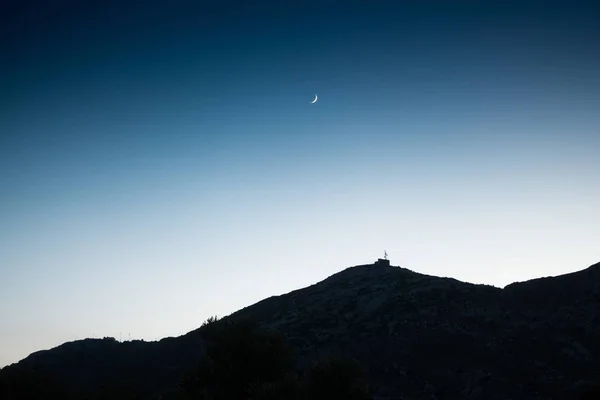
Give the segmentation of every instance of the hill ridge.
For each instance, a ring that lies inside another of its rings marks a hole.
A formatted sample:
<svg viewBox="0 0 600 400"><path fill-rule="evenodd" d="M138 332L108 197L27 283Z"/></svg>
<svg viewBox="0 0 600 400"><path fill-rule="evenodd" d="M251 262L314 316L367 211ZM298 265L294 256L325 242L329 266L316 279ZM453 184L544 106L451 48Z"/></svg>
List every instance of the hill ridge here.
<svg viewBox="0 0 600 400"><path fill-rule="evenodd" d="M312 285L277 296L272 296L236 311L224 318L233 321L252 318L264 326L281 332L296 351L298 366L331 355L349 355L363 365L378 397L403 396L412 399L425 399L425 385L439 398L502 399L571 399L579 381L592 381L600 369L600 276L600 262L580 271L510 284L503 288L460 281L453 278L422 274L402 267L371 264L348 267ZM113 339L87 339L66 343L53 349L36 352L14 365L39 364L49 366L60 372L67 382L96 386L104 379L118 373L127 376L129 369L143 369L145 377L153 376L151 390L161 390L176 384L177 376L203 354L205 344L196 329L184 335L155 342L118 342ZM148 385L143 379L131 379L137 385Z"/></svg>

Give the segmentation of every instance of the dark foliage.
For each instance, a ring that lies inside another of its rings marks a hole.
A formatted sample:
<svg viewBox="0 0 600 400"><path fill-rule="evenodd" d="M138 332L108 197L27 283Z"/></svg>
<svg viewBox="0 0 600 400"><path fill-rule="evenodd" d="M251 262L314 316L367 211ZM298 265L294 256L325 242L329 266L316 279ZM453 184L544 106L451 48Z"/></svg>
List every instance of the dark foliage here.
<svg viewBox="0 0 600 400"><path fill-rule="evenodd" d="M350 400L369 400L359 367L354 363L338 359L316 362L303 374L294 369L294 354L281 334L261 328L252 320L245 319L236 322L226 321L212 321L201 330L201 335L211 342L204 357L197 368L184 379L182 387L189 398L208 400L250 399L255 400L284 399L323 399L342 398Z"/></svg>
<svg viewBox="0 0 600 400"><path fill-rule="evenodd" d="M185 335L156 342L136 341L121 343L112 338L83 340L66 343L54 349L35 353L18 363L0 370L0 400L73 399L146 399L151 400L234 399L259 400L282 399L366 399L369 391L382 400L403 398L417 400L443 399L500 400L600 400L600 386L596 380L600 362L600 263L585 270L562 276L512 284L504 289L418 274L402 268L367 265L350 268L312 286L280 296L271 297L220 320L216 316L208 319L197 329ZM329 358L333 355L344 355L349 359Z"/></svg>
<svg viewBox="0 0 600 400"><path fill-rule="evenodd" d="M283 381L286 373L293 367L293 355L291 351L286 345L283 337L275 333L259 329L256 323L246 320L238 323L230 323L226 321L214 322L206 325L202 333L210 344L197 369L184 380L183 385L186 392L196 398L217 400L246 398L251 387L263 384Z"/></svg>
<svg viewBox="0 0 600 400"><path fill-rule="evenodd" d="M0 372L0 399L7 400L26 400L49 399L62 399L66 400L74 398L68 389L66 384L60 382L54 375L44 368L35 367L11 366L3 368Z"/></svg>
<svg viewBox="0 0 600 400"><path fill-rule="evenodd" d="M206 353L200 359L197 366L184 375L179 388L151 392L136 385L135 374L124 375L119 379L107 379L94 390L74 392L46 369L38 367L11 366L0 371L0 399L5 400L35 400L50 399L73 400L143 400L152 399L173 400L235 400L239 399L258 400L286 399L291 400L313 400L340 398L351 400L369 400L360 370L355 363L338 359L331 359L312 363L306 371L296 371L294 353L281 334L262 328L254 321L247 319L234 321L211 318L204 323L197 333L208 343Z"/></svg>

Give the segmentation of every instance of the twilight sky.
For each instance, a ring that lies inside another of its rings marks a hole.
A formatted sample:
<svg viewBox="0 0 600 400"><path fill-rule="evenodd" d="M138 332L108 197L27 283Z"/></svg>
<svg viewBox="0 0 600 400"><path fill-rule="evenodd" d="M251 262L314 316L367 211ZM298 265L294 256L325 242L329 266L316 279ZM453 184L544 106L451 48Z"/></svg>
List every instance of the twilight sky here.
<svg viewBox="0 0 600 400"><path fill-rule="evenodd" d="M0 13L0 367L17 361L30 353L76 339L109 336L150 340L187 333L212 314L223 316L262 299L313 284L349 266L372 262L387 250L393 263L419 272L501 287L511 282L581 270L600 260L600 16L594 7L569 2L530 6L521 1L230 1L104 1L95 6L81 1L3 1Z"/></svg>

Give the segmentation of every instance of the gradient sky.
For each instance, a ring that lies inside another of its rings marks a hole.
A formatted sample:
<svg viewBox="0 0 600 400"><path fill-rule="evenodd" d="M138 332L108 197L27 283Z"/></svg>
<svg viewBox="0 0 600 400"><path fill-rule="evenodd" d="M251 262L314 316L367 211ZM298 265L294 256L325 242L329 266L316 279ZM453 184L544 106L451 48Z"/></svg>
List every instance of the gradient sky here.
<svg viewBox="0 0 600 400"><path fill-rule="evenodd" d="M4 1L0 7L0 244L0 366L15 362L32 352L81 338L108 336L148 340L185 334L211 315L225 315L264 298L313 284L349 266L372 262L387 250L393 263L416 271L502 287L510 282L580 270L600 260L600 15L592 2L586 7L573 2L537 4L484 1L132 1L56 1Z"/></svg>

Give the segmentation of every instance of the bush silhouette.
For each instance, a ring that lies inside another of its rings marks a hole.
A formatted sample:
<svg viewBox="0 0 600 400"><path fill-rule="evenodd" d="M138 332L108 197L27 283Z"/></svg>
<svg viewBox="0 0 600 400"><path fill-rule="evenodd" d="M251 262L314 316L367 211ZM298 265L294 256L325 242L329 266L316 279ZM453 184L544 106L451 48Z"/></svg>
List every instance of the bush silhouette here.
<svg viewBox="0 0 600 400"><path fill-rule="evenodd" d="M287 345L283 335L263 328L251 320L230 321L210 317L197 332L206 342L206 351L196 366L182 380L179 388L171 387L158 392L143 391L135 382L136 371L125 373L115 380L107 380L93 391L70 392L65 385L48 372L34 367L8 367L0 370L0 400L70 399L90 400L119 399L126 400L156 399L171 400L310 400L332 399L365 400L369 399L360 369L356 363L347 360L331 359L315 362L305 371L298 371L295 367L294 351ZM151 375L148 379L161 378Z"/></svg>
<svg viewBox="0 0 600 400"><path fill-rule="evenodd" d="M355 363L339 359L332 359L314 363L303 375L303 380L294 368L294 355L292 349L288 347L283 336L278 333L261 328L258 324L250 320L234 322L213 320L203 325L199 333L210 343L207 352L198 365L182 382L182 388L188 398L209 400L235 400L239 399L266 400L287 399L291 400L344 398L350 400L360 400L369 399L365 385L361 379L361 371Z"/></svg>
<svg viewBox="0 0 600 400"><path fill-rule="evenodd" d="M210 317L201 324L201 328L203 328L209 325L211 325L219 321L218 317L216 315Z"/></svg>
<svg viewBox="0 0 600 400"><path fill-rule="evenodd" d="M260 329L257 324L249 320L245 320L235 323L224 321L215 321L208 323L200 333L210 344L205 355L195 370L184 379L182 386L187 393L194 398L219 400L248 398L251 391L257 392L265 389L268 385L280 387L288 379L286 375L292 370L293 362L293 353L286 345L283 336L266 330Z"/></svg>

